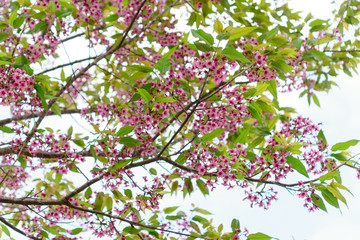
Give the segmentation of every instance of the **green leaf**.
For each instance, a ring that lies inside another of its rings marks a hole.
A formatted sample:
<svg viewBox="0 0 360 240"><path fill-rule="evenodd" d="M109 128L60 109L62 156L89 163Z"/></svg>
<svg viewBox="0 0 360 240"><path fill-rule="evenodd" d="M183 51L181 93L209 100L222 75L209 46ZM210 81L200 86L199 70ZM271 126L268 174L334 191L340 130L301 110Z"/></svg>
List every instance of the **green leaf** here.
<svg viewBox="0 0 360 240"><path fill-rule="evenodd" d="M57 229L57 227L53 226L55 227L49 227L43 226L43 229L56 236L60 236L61 235Z"/></svg>
<svg viewBox="0 0 360 240"><path fill-rule="evenodd" d="M205 187L205 182L200 179L199 179L195 181L197 182L196 183L198 187L203 194L204 196L209 194L209 190L208 189L206 185Z"/></svg>
<svg viewBox="0 0 360 240"><path fill-rule="evenodd" d="M320 141L320 138L322 140L324 145L328 142L327 141L324 134L322 130L320 130L317 137Z"/></svg>
<svg viewBox="0 0 360 240"><path fill-rule="evenodd" d="M118 170L116 169L120 169L127 165L127 164L131 162L131 160L119 160L118 162L114 164L113 169Z"/></svg>
<svg viewBox="0 0 360 240"><path fill-rule="evenodd" d="M85 146L85 144L83 140L81 139L73 139L72 141L77 145L82 148L86 147Z"/></svg>
<svg viewBox="0 0 360 240"><path fill-rule="evenodd" d="M13 23L13 27L16 29L20 27L24 22L25 18L24 16L19 16L19 17L15 19Z"/></svg>
<svg viewBox="0 0 360 240"><path fill-rule="evenodd" d="M323 182L327 180L330 180L334 178L339 175L340 175L339 171L337 170L338 171L328 172L328 173L321 176L319 178L320 181Z"/></svg>
<svg viewBox="0 0 360 240"><path fill-rule="evenodd" d="M243 54L232 48L226 48L222 51L222 55L223 54L228 57L232 59L235 59L241 61L243 63L251 63Z"/></svg>
<svg viewBox="0 0 360 240"><path fill-rule="evenodd" d="M48 27L48 23L45 21L41 21L35 25L33 32L43 31L47 29Z"/></svg>
<svg viewBox="0 0 360 240"><path fill-rule="evenodd" d="M230 34L229 40L232 40L237 39L241 37L250 33L256 29L258 28L256 27L243 27L241 28L236 28L230 31L231 35Z"/></svg>
<svg viewBox="0 0 360 240"><path fill-rule="evenodd" d="M336 198L340 200L345 204L347 205L346 199L344 197L336 187L329 185L325 187L327 188L326 189L330 191Z"/></svg>
<svg viewBox="0 0 360 240"><path fill-rule="evenodd" d="M43 19L47 17L45 16L47 16L45 12L39 12L34 14L30 17L32 18L37 19Z"/></svg>
<svg viewBox="0 0 360 240"><path fill-rule="evenodd" d="M262 124L262 120L261 116L257 110L255 110L257 109L251 106L249 106L247 107L253 117L261 124Z"/></svg>
<svg viewBox="0 0 360 240"><path fill-rule="evenodd" d="M213 214L208 211L200 208L195 208L194 211L198 212L205 215L211 215Z"/></svg>
<svg viewBox="0 0 360 240"><path fill-rule="evenodd" d="M162 97L158 99L157 98L156 102L166 102L171 103L172 102L176 102L176 100L170 97Z"/></svg>
<svg viewBox="0 0 360 240"><path fill-rule="evenodd" d="M209 223L207 222L209 221L205 218L198 215L195 216L191 219L194 221L196 221L203 224Z"/></svg>
<svg viewBox="0 0 360 240"><path fill-rule="evenodd" d="M13 132L10 127L6 126L0 126L0 130L6 133L13 133Z"/></svg>
<svg viewBox="0 0 360 240"><path fill-rule="evenodd" d="M15 20L16 19L18 14L17 13L17 12L19 8L20 7L15 7L17 8L13 10L10 15L9 20L10 25L14 26L13 25L13 24Z"/></svg>
<svg viewBox="0 0 360 240"><path fill-rule="evenodd" d="M135 126L123 126L125 127L121 127L116 134L116 136L124 136L128 134L134 130Z"/></svg>
<svg viewBox="0 0 360 240"><path fill-rule="evenodd" d="M212 45L214 44L214 38L209 34L200 29L198 30L191 30L192 35L197 38L199 38L199 39L204 41L209 44Z"/></svg>
<svg viewBox="0 0 360 240"><path fill-rule="evenodd" d="M289 157L286 157L288 165L289 164L291 164L292 168L298 172L299 173L303 175L308 178L309 178L309 176L304 165L303 165L301 161L296 158L292 156L287 156Z"/></svg>
<svg viewBox="0 0 360 240"><path fill-rule="evenodd" d="M287 64L286 65L285 61L281 60L278 60L271 63L271 65L277 70L283 73L291 73L291 72L293 68Z"/></svg>
<svg viewBox="0 0 360 240"><path fill-rule="evenodd" d="M2 231L8 236L10 236L10 232L6 226L5 225L1 225Z"/></svg>
<svg viewBox="0 0 360 240"><path fill-rule="evenodd" d="M225 40L229 38L231 34L230 32L224 32L226 33L222 33L218 34L216 38L221 41L221 40Z"/></svg>
<svg viewBox="0 0 360 240"><path fill-rule="evenodd" d="M55 17L62 18L63 18L72 14L73 11L71 10L59 10L57 11L56 11L55 15L57 16Z"/></svg>
<svg viewBox="0 0 360 240"><path fill-rule="evenodd" d="M215 129L215 130L207 134L206 134L202 137L202 141L207 141L212 140L212 139L220 136L225 130L226 129L222 129L218 128L220 129Z"/></svg>
<svg viewBox="0 0 360 240"><path fill-rule="evenodd" d="M76 228L72 230L70 231L72 231L72 235L76 235L82 232L84 230L81 228Z"/></svg>
<svg viewBox="0 0 360 240"><path fill-rule="evenodd" d="M335 153L331 154L331 156L340 161L343 162L347 161L347 158L341 153Z"/></svg>
<svg viewBox="0 0 360 240"><path fill-rule="evenodd" d="M152 168L150 168L149 171L152 175L157 175L157 173L156 169Z"/></svg>
<svg viewBox="0 0 360 240"><path fill-rule="evenodd" d="M0 42L2 42L6 40L7 38L8 40L9 34L4 32L0 32Z"/></svg>
<svg viewBox="0 0 360 240"><path fill-rule="evenodd" d="M113 14L108 17L104 19L102 19L106 22L114 22L118 20L119 16L117 14Z"/></svg>
<svg viewBox="0 0 360 240"><path fill-rule="evenodd" d="M240 143L244 144L245 143L249 133L250 129L250 125L246 124L244 124L242 129L238 131L241 133L239 135L234 142L235 143Z"/></svg>
<svg viewBox="0 0 360 240"><path fill-rule="evenodd" d="M123 137L123 138L119 140L119 143L124 145L128 147L137 147L143 144L141 141L134 139L130 137Z"/></svg>
<svg viewBox="0 0 360 240"><path fill-rule="evenodd" d="M326 206L325 206L324 202L320 196L314 193L310 195L312 196L311 197L314 204L322 210L326 212L327 212Z"/></svg>
<svg viewBox="0 0 360 240"><path fill-rule="evenodd" d="M55 102L51 108L51 111L55 113L56 114L61 117L61 110L56 102Z"/></svg>
<svg viewBox="0 0 360 240"><path fill-rule="evenodd" d="M264 141L264 137L259 137L255 139L248 145L248 149L252 149L254 148Z"/></svg>
<svg viewBox="0 0 360 240"><path fill-rule="evenodd" d="M10 65L11 63L12 62L6 61L4 61L0 60L0 66L3 65Z"/></svg>
<svg viewBox="0 0 360 240"><path fill-rule="evenodd" d="M37 84L35 84L35 89L39 98L41 99L42 105L46 111L48 108L48 107L47 103L45 99L45 94L41 85Z"/></svg>
<svg viewBox="0 0 360 240"><path fill-rule="evenodd" d="M320 103L316 95L314 94L313 93L312 98L315 104L319 107L320 107Z"/></svg>
<svg viewBox="0 0 360 240"><path fill-rule="evenodd" d="M198 50L205 52L210 52L214 50L212 46L210 45L198 42L195 42L194 44Z"/></svg>
<svg viewBox="0 0 360 240"><path fill-rule="evenodd" d="M178 47L179 46L174 46L176 47L171 47L173 48L169 49L170 50L161 57L163 58L167 58L165 57L170 58Z"/></svg>
<svg viewBox="0 0 360 240"><path fill-rule="evenodd" d="M217 33L221 33L223 30L223 25L219 19L217 19L214 24L214 31Z"/></svg>
<svg viewBox="0 0 360 240"><path fill-rule="evenodd" d="M145 73L149 73L153 71L153 68L147 66L137 65L129 65L131 66L127 66L127 68L133 71L136 71Z"/></svg>
<svg viewBox="0 0 360 240"><path fill-rule="evenodd" d="M321 191L322 195L327 202L331 205L337 208L339 208L339 204L337 199L330 191L326 189L322 189Z"/></svg>
<svg viewBox="0 0 360 240"><path fill-rule="evenodd" d="M148 91L144 89L137 89L138 94L147 102L150 102L151 101L152 97Z"/></svg>
<svg viewBox="0 0 360 240"><path fill-rule="evenodd" d="M131 190L129 189L125 189L124 192L127 197L131 199L133 195Z"/></svg>
<svg viewBox="0 0 360 240"><path fill-rule="evenodd" d="M164 208L164 212L165 214L169 214L173 212L180 207L178 206L173 206L175 207L170 207Z"/></svg>
<svg viewBox="0 0 360 240"><path fill-rule="evenodd" d="M84 194L85 198L89 199L90 195L93 193L91 187L88 187Z"/></svg>
<svg viewBox="0 0 360 240"><path fill-rule="evenodd" d="M258 232L258 233L248 235L248 240L270 240L273 238L263 233Z"/></svg>
<svg viewBox="0 0 360 240"><path fill-rule="evenodd" d="M329 59L329 57L323 52L316 50L312 49L308 51L309 54L318 60L322 60L325 61Z"/></svg>
<svg viewBox="0 0 360 240"><path fill-rule="evenodd" d="M332 181L330 184L332 186L342 189L347 191L351 194L353 195L350 190L341 184L337 182Z"/></svg>
<svg viewBox="0 0 360 240"><path fill-rule="evenodd" d="M336 143L331 149L333 151L345 150L352 146L354 146L360 142L360 140L353 139L345 142Z"/></svg>
<svg viewBox="0 0 360 240"><path fill-rule="evenodd" d="M232 231L234 232L238 229L240 229L240 223L238 219L232 219L231 226Z"/></svg>
<svg viewBox="0 0 360 240"><path fill-rule="evenodd" d="M133 227L127 226L129 227L125 227L123 230L123 232L126 232L127 233L136 235L137 234L141 231L140 230Z"/></svg>
<svg viewBox="0 0 360 240"><path fill-rule="evenodd" d="M170 68L171 64L170 66L170 61L168 57L164 57L166 58L161 58L157 63L157 68L160 72L161 74L165 74Z"/></svg>
<svg viewBox="0 0 360 240"><path fill-rule="evenodd" d="M187 159L184 154L180 154L176 160L174 161L180 164L184 164L184 163L186 160Z"/></svg>

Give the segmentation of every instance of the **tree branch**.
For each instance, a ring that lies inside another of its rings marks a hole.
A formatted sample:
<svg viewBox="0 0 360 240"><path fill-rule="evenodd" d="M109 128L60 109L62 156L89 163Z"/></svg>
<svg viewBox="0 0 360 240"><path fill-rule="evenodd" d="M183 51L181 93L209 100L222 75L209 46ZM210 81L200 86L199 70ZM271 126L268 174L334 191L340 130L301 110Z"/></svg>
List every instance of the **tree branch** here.
<svg viewBox="0 0 360 240"><path fill-rule="evenodd" d="M43 71L39 73L35 74L35 76L41 75L45 73L50 72L57 69L65 67L71 65L89 60L95 59L97 57L87 57L89 58L81 59L75 61L60 65L54 67Z"/></svg>
<svg viewBox="0 0 360 240"><path fill-rule="evenodd" d="M0 216L0 221L10 228L26 237L30 238L31 239L38 240L42 240L42 239L34 237L34 236L27 235L26 233L21 230L17 228L6 220L6 219Z"/></svg>
<svg viewBox="0 0 360 240"><path fill-rule="evenodd" d="M29 114L16 116L9 118L1 120L0 121L0 126L2 126L10 123L13 121L18 121L22 120L35 118L39 117L44 113L38 112L36 113L31 113ZM81 113L81 109L63 109L62 111L61 109L61 114L72 114ZM45 115L48 116L57 115L57 114L51 111L50 111ZM87 114L89 112L93 112L97 109L93 108L90 108L92 109L87 110Z"/></svg>

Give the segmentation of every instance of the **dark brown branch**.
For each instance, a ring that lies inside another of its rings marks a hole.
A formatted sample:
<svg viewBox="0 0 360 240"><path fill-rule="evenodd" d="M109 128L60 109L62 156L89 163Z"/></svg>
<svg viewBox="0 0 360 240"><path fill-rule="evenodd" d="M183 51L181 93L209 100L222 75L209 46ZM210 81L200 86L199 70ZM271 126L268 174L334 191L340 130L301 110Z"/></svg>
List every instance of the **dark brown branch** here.
<svg viewBox="0 0 360 240"><path fill-rule="evenodd" d="M44 199L26 198L14 198L4 197L0 197L0 203L16 204L28 206L26 205L50 206L53 205L62 205L66 203L67 202L60 199L61 200L52 200Z"/></svg>
<svg viewBox="0 0 360 240"><path fill-rule="evenodd" d="M44 113L39 112L37 113L32 113L24 115L16 116L9 118L1 120L0 121L0 126L2 126L10 123L13 121L18 121L22 120L35 118L39 117ZM61 114L72 114L81 113L81 110L79 109L63 109L62 111L61 109ZM46 116L49 116L56 115L56 113L49 111ZM94 110L96 109L92 108L88 110L87 109L87 113L92 112L96 111Z"/></svg>
<svg viewBox="0 0 360 240"><path fill-rule="evenodd" d="M94 59L97 57L87 57L89 58L81 59L75 61L60 65L54 67L43 71L39 73L35 74L35 76L41 75L45 73L50 72L54 70L68 66L73 65L77 63L78 63Z"/></svg>
<svg viewBox="0 0 360 240"><path fill-rule="evenodd" d="M43 240L39 238L37 238L35 237L30 235L26 235L26 233L21 230L17 228L6 220L6 219L0 216L0 221L10 228L26 237L31 238L29 239L39 240Z"/></svg>

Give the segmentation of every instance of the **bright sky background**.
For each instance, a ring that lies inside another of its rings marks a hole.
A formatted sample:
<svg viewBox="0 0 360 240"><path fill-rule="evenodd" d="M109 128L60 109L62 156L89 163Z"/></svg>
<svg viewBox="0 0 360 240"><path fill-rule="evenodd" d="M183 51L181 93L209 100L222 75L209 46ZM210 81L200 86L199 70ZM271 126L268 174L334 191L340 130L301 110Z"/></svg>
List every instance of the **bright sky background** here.
<svg viewBox="0 0 360 240"><path fill-rule="evenodd" d="M244 196L242 190L237 189L229 191L219 188L209 196L204 197L200 194L193 194L191 198L182 199L180 194L178 198L165 201L163 206L170 206L183 205L185 210L192 203L201 208L207 209L213 213L215 224L223 223L227 231L232 219L239 218L242 228L246 227L250 232L262 232L282 240L292 239L299 240L358 240L360 235L360 182L353 171L343 171L343 183L352 190L354 197L349 194L344 194L348 201L348 208L341 203L341 211L328 207L328 213L320 211L310 214L303 206L303 200L293 196L285 190L280 191L279 198L267 211L257 208L250 208L249 203L243 201ZM337 142L360 138L360 115L358 108L360 101L358 92L360 88L360 81L358 76L351 78L347 76L339 76L335 81L339 84L339 88L335 88L328 94L324 93L318 95L322 108L317 108L314 104L308 107L306 98L298 99L298 93L293 93L280 96L279 102L287 102L289 107L294 107L301 114L309 117L315 122L322 122L324 131L330 146ZM306 15L310 10L316 18L330 18L332 9L329 0L289 0L290 7L300 11L304 11ZM65 129L69 128L63 119L58 128ZM1 118L10 113L1 106ZM356 153L360 152L360 148L352 150ZM64 63L68 61L65 57Z"/></svg>

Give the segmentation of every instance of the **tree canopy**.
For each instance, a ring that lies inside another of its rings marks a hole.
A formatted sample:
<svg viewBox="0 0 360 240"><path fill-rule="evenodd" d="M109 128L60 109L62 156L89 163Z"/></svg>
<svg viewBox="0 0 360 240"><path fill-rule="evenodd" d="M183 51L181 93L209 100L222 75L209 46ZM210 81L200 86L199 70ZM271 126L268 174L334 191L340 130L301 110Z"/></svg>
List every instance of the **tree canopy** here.
<svg viewBox="0 0 360 240"><path fill-rule="evenodd" d="M342 184L340 168L354 169L354 178L360 178L360 166L356 158L346 150L360 141L355 139L329 146L320 126L278 100L278 93L300 91L309 104L320 106L316 93L330 90L336 83L338 74L356 75L360 55L359 26L360 1L346 0L334 12L333 19L315 19L309 14L305 19L285 3L269 0L39 0L1 0L0 8L0 104L11 109L11 116L0 118L0 221L2 238L17 233L31 239L77 239L91 236L110 239L273 239L265 233L251 233L246 230L246 219L233 219L230 226L215 226L209 216L211 209L194 208L186 211L177 206L162 208L162 197L179 194L185 198L196 190L207 196L221 186L238 189L250 206L268 209L277 198L277 189L284 188L304 200L305 211L326 211L330 207L339 208L347 203L343 193L350 190Z"/></svg>

